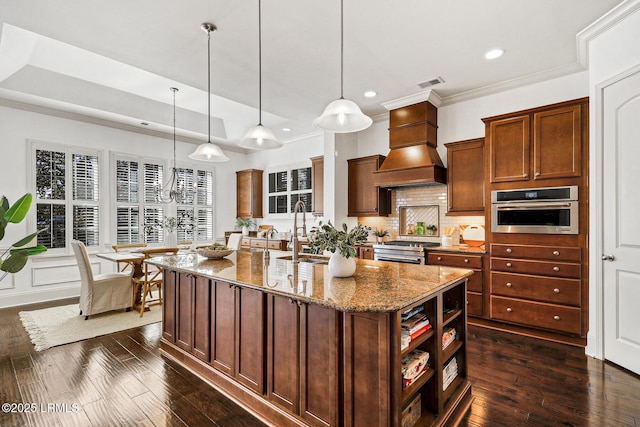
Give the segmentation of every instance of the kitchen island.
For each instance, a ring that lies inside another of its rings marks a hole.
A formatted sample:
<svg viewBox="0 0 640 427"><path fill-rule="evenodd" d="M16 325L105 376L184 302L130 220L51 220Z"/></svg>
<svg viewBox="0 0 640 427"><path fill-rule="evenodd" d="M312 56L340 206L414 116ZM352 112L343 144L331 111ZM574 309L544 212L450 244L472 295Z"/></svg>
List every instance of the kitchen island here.
<svg viewBox="0 0 640 427"><path fill-rule="evenodd" d="M280 426L399 426L412 417L418 426L455 425L471 403L471 387L467 380L466 341L466 280L473 272L465 269L358 260L355 276L348 278L333 278L321 259L306 259L296 264L285 258L286 252L273 251L266 257L260 252L238 251L222 260L208 260L195 254L156 258L146 261L164 269L162 353L198 375L268 424ZM401 344L401 315L409 310L421 311L428 317L431 327L415 336L407 346ZM402 361L404 356L421 352L429 353L429 366L409 385L403 380ZM453 338L444 349L443 338L453 334Z"/></svg>

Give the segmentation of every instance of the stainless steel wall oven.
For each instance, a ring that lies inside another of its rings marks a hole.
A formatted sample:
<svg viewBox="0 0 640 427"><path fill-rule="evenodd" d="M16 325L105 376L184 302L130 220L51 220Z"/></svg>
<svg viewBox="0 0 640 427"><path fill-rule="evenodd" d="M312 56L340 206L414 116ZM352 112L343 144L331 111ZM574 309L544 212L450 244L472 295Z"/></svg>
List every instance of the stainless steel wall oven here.
<svg viewBox="0 0 640 427"><path fill-rule="evenodd" d="M495 190L491 192L492 220L491 231L497 233L567 234L579 234L578 186L566 186L564 187L551 187L510 190Z"/></svg>

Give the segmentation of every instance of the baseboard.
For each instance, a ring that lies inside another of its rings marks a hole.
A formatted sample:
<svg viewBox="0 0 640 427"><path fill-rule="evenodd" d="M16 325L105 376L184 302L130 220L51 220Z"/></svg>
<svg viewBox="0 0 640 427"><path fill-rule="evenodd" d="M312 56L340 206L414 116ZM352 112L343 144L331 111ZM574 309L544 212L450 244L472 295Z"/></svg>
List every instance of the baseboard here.
<svg viewBox="0 0 640 427"><path fill-rule="evenodd" d="M491 320L474 317L468 317L468 325L477 326L486 328L535 338L584 348L586 345L586 338L574 336L565 335L548 331L541 330L503 323L497 322Z"/></svg>
<svg viewBox="0 0 640 427"><path fill-rule="evenodd" d="M79 297L80 293L80 288L79 284L74 284L76 285L46 290L40 290L28 292L13 293L9 295L4 295L0 300L0 308L5 308L44 302L57 300L75 297Z"/></svg>

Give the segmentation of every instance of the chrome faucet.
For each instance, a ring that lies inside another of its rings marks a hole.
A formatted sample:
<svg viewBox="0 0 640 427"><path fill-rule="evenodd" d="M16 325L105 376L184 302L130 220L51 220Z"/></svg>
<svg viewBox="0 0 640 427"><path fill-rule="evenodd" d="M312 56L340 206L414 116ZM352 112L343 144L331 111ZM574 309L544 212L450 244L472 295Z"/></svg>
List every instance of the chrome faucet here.
<svg viewBox="0 0 640 427"><path fill-rule="evenodd" d="M294 218L293 235L291 239L292 249L292 262L297 263L298 261L298 240L297 233L298 229L297 222L297 215L300 210L303 216L302 237L306 237L306 205L302 200L298 200L294 207Z"/></svg>
<svg viewBox="0 0 640 427"><path fill-rule="evenodd" d="M275 231L274 227L270 227L269 229L265 231L266 243L263 252L263 258L268 264L269 254L269 236Z"/></svg>

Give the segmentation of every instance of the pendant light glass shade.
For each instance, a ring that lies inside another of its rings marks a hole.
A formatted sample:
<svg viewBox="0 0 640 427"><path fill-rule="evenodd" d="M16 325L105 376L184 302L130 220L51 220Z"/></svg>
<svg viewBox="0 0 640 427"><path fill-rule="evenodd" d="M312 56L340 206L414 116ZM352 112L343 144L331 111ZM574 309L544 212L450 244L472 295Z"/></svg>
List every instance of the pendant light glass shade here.
<svg viewBox="0 0 640 427"><path fill-rule="evenodd" d="M313 125L322 130L337 133L344 133L361 131L369 127L372 123L372 119L364 114L362 112L355 102L345 99L343 95L344 79L344 35L343 0L341 0L341 10L340 14L341 18L341 42L340 75L341 81L340 98L330 103L325 109L321 116L317 118L313 121Z"/></svg>
<svg viewBox="0 0 640 427"><path fill-rule="evenodd" d="M211 162L224 162L229 161L229 159L218 146L211 142L211 92L210 49L210 32L217 30L216 26L210 23L203 23L200 28L207 33L208 41L208 90L207 94L208 102L208 110L207 114L208 122L208 142L199 145L194 152L187 157L196 160Z"/></svg>
<svg viewBox="0 0 640 427"><path fill-rule="evenodd" d="M259 122L256 126L250 127L241 140L237 142L237 145L244 148L258 150L279 148L283 146L283 143L276 138L272 130L262 125L262 110L261 89L262 85L261 72L261 16L261 0L258 0L258 19L259 41Z"/></svg>
<svg viewBox="0 0 640 427"><path fill-rule="evenodd" d="M347 99L341 98L330 103L325 109L321 116L314 120L313 125L317 128L331 132L340 133L344 133L360 131L369 127L372 123L372 119L362 113L360 109L356 103Z"/></svg>
<svg viewBox="0 0 640 427"><path fill-rule="evenodd" d="M282 147L282 142L278 140L270 129L260 124L248 129L242 139L237 143L240 147L252 149L270 149Z"/></svg>

